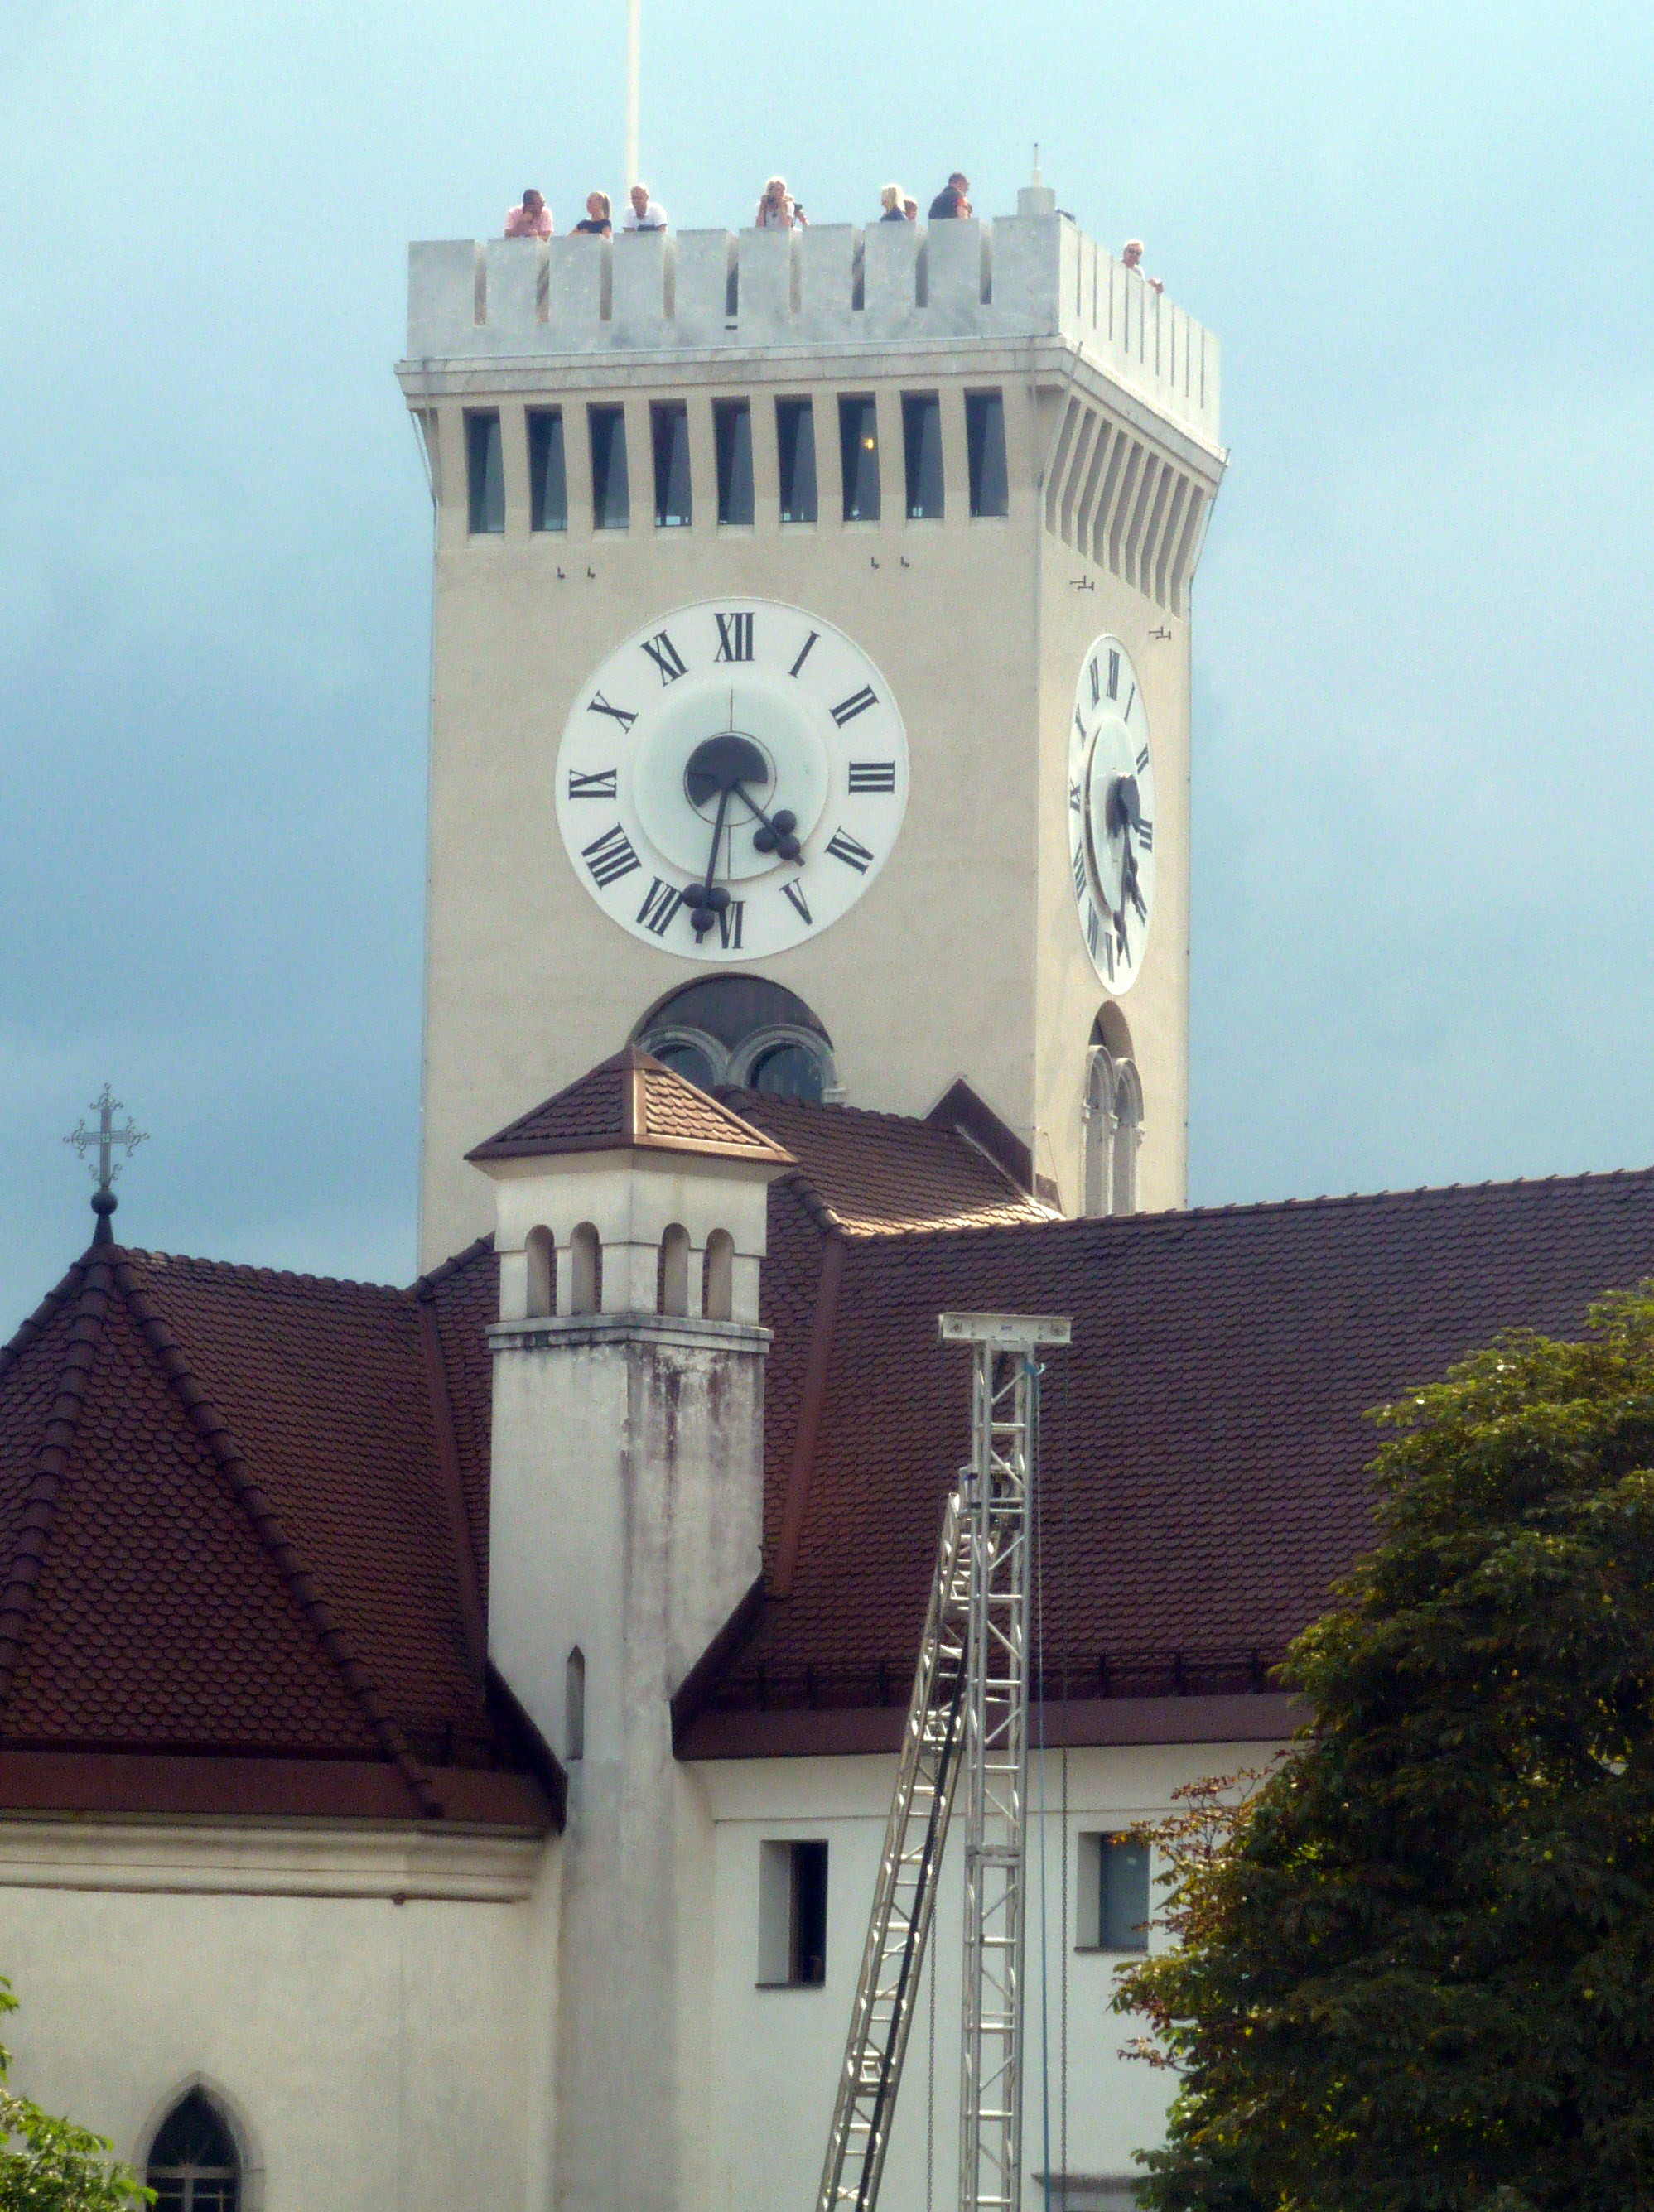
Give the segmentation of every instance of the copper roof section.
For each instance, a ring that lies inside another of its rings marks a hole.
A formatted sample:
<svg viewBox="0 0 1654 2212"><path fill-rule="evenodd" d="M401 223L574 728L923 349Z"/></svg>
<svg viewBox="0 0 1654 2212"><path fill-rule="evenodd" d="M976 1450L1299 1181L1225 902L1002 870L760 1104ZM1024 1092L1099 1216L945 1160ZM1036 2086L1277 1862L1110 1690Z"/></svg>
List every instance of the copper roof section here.
<svg viewBox="0 0 1654 2212"><path fill-rule="evenodd" d="M616 1150L667 1151L707 1157L745 1159L780 1167L792 1164L790 1156L764 1133L635 1046L629 1046L467 1153L471 1162Z"/></svg>

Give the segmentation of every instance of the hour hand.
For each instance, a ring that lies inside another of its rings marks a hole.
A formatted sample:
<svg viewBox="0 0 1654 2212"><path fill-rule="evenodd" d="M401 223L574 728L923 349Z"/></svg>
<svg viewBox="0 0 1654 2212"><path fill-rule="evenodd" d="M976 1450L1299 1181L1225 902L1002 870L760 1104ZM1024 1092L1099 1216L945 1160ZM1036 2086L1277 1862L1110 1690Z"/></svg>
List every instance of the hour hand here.
<svg viewBox="0 0 1654 2212"><path fill-rule="evenodd" d="M801 854L801 844L796 835L796 817L791 810L781 809L772 817L750 796L741 782L734 786L737 793L760 824L753 837L754 848L762 852L775 851L782 860L798 860Z"/></svg>

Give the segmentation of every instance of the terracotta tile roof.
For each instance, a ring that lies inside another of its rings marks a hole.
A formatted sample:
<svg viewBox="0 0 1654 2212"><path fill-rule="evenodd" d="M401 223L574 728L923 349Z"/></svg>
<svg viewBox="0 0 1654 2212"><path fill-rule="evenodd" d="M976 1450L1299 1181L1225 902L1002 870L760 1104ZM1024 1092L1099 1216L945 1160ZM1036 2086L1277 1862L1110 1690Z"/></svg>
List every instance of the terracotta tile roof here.
<svg viewBox="0 0 1654 2212"><path fill-rule="evenodd" d="M790 1164L783 1150L752 1126L635 1046L629 1046L478 1146L466 1156L471 1162L614 1149L659 1149L722 1157L745 1158L775 1164Z"/></svg>
<svg viewBox="0 0 1654 2212"><path fill-rule="evenodd" d="M421 1300L392 1290L125 1251L112 1245L93 1247L0 1355L0 1746L6 1754L88 1752L386 1763L396 1774L404 1813L429 1817L445 1809L444 1769L521 1771L529 1754L485 1684L474 1573L458 1483L445 1495L438 1433L447 1377L433 1373Z"/></svg>
<svg viewBox="0 0 1654 2212"><path fill-rule="evenodd" d="M787 1150L798 1163L797 1182L818 1202L824 1223L854 1237L922 1230L996 1225L1052 1218L1052 1208L1030 1197L1008 1173L955 1127L848 1107L816 1105L729 1088L718 1096Z"/></svg>
<svg viewBox="0 0 1654 2212"><path fill-rule="evenodd" d="M870 1702L903 1699L928 1587L941 1501L966 1450L966 1353L935 1343L935 1316L949 1309L1069 1313L1074 1345L1048 1357L1043 1410L1044 1650L1073 1694L1246 1690L1277 1657L1369 1540L1367 1468L1376 1441L1363 1415L1510 1326L1570 1333L1600 1292L1654 1274L1654 1171L1602 1176L905 1237L845 1240L812 1453L795 1449L808 1393L801 1356L771 1360L765 1530L766 1602L752 1632L724 1666L712 1702L727 1707ZM798 1328L800 1287L821 1278L822 1239L772 1275L764 1313L781 1340Z"/></svg>

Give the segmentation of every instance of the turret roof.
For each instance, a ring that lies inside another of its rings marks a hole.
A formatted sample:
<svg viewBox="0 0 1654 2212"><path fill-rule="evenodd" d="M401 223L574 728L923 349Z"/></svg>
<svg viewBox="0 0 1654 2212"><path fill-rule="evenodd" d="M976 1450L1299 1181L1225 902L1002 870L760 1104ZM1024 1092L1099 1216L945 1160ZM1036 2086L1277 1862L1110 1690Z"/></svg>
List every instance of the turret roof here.
<svg viewBox="0 0 1654 2212"><path fill-rule="evenodd" d="M622 1149L655 1150L754 1161L778 1167L792 1165L791 1157L769 1136L634 1044L604 1062L468 1152L471 1162Z"/></svg>

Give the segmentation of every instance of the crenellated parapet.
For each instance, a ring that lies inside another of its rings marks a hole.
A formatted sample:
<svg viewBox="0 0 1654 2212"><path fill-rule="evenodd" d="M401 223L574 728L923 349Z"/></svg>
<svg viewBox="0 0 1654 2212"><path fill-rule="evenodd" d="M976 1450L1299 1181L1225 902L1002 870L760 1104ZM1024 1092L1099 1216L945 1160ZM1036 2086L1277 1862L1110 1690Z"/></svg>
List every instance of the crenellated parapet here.
<svg viewBox="0 0 1654 2212"><path fill-rule="evenodd" d="M408 355L411 362L502 363L549 357L739 353L780 349L914 348L1049 338L1078 345L1109 374L1200 438L1216 443L1219 417L1219 354L1214 336L1056 212L1025 209L1013 216L932 224L819 225L792 231L621 233L611 240L575 234L544 241L518 239L417 243L410 249Z"/></svg>

